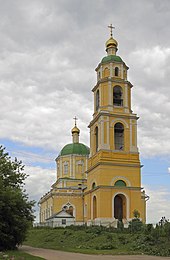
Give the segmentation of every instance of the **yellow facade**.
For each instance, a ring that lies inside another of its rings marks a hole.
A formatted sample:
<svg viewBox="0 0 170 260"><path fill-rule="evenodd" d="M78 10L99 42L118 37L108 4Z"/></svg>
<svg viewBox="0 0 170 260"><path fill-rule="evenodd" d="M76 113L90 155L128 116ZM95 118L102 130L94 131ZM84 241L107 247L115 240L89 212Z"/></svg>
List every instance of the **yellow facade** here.
<svg viewBox="0 0 170 260"><path fill-rule="evenodd" d="M106 43L106 48L107 56L103 58L96 69L97 77L97 82L93 89L94 97L94 111L93 118L89 125L90 131L90 152L79 142L79 135L80 131L76 126L72 129L73 143L63 149L56 160L57 164L57 180L52 186L52 190L47 194L42 197L39 203L41 208L40 217L40 222L44 222L56 213L62 210L67 203L72 207L72 214L75 219L75 223L83 223L101 225L112 225L116 226L117 220L121 220L125 224L132 219L134 210L138 210L141 219L144 223L146 219L146 213L145 206L147 197L144 191L141 187L141 168L137 143L137 115L132 112L131 107L131 93L132 85L127 79L127 75L128 67L117 54L117 41L111 37ZM70 152L70 146L74 151Z"/></svg>

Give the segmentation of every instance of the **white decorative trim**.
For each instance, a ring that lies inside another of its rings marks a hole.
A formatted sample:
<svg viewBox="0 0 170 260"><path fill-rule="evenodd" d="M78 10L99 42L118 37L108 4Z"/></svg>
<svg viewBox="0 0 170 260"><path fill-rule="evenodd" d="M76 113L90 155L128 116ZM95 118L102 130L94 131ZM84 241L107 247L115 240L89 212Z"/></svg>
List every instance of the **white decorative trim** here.
<svg viewBox="0 0 170 260"><path fill-rule="evenodd" d="M104 144L104 122L105 121L101 120L101 141L100 145L101 147L99 148L103 148ZM100 118L103 119L103 116Z"/></svg>
<svg viewBox="0 0 170 260"><path fill-rule="evenodd" d="M96 180L93 179L90 184L90 189L92 189L92 184L95 183L97 187L97 183Z"/></svg>
<svg viewBox="0 0 170 260"><path fill-rule="evenodd" d="M114 64L110 63L110 77L113 77L113 65Z"/></svg>
<svg viewBox="0 0 170 260"><path fill-rule="evenodd" d="M124 107L128 108L127 107L128 103L128 97L127 84L125 84L124 90L125 88L124 95L123 99L124 101Z"/></svg>
<svg viewBox="0 0 170 260"><path fill-rule="evenodd" d="M62 177L62 158L60 158L60 177Z"/></svg>
<svg viewBox="0 0 170 260"><path fill-rule="evenodd" d="M113 90L110 80L108 83L108 97L109 101L108 99L108 104L111 106L113 106Z"/></svg>
<svg viewBox="0 0 170 260"><path fill-rule="evenodd" d="M76 219L76 209L75 205L74 205L70 202L68 200L68 202L62 205L62 210L64 206L67 206L69 210L70 205L71 206L73 207L73 215ZM69 208L68 206L69 203Z"/></svg>
<svg viewBox="0 0 170 260"><path fill-rule="evenodd" d="M72 177L72 156L70 154L70 177Z"/></svg>
<svg viewBox="0 0 170 260"><path fill-rule="evenodd" d="M120 122L125 126L127 127L125 128L129 128L129 127L128 123L123 119L121 118L117 118L113 120L112 119L111 125L113 128L113 124L114 125L119 122Z"/></svg>
<svg viewBox="0 0 170 260"><path fill-rule="evenodd" d="M96 194L93 194L93 196L92 196L92 201L91 201L91 219L93 219L93 198L96 197L96 201L97 201L97 197ZM97 203L96 203L96 206L97 206ZM97 211L97 208L96 208L96 211ZM96 212L97 213L97 212ZM97 215L97 214L96 214Z"/></svg>
<svg viewBox="0 0 170 260"><path fill-rule="evenodd" d="M132 148L132 119L130 119L130 151L134 150Z"/></svg>
<svg viewBox="0 0 170 260"><path fill-rule="evenodd" d="M111 182L111 186L113 186L117 180L121 180L125 181L126 185L130 187L131 185L131 183L126 177L122 176L117 176L113 178Z"/></svg>
<svg viewBox="0 0 170 260"><path fill-rule="evenodd" d="M123 64L121 64L121 79L123 79Z"/></svg>
<svg viewBox="0 0 170 260"><path fill-rule="evenodd" d="M107 144L109 150L110 148L110 139L109 126L109 120L107 118Z"/></svg>
<svg viewBox="0 0 170 260"><path fill-rule="evenodd" d="M74 179L76 176L76 172L75 161L75 157L73 157L73 175Z"/></svg>

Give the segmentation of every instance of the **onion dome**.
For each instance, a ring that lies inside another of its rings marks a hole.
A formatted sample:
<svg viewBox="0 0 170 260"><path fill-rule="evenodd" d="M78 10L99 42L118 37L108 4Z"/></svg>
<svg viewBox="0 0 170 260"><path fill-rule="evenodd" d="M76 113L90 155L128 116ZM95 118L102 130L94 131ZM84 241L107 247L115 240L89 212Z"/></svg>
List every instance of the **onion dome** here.
<svg viewBox="0 0 170 260"><path fill-rule="evenodd" d="M72 134L76 133L79 134L80 132L81 131L77 128L76 124L72 130L71 129Z"/></svg>
<svg viewBox="0 0 170 260"><path fill-rule="evenodd" d="M116 55L116 53L118 49L117 47L118 45L117 41L111 36L109 40L107 40L105 46L106 44L106 51L108 55Z"/></svg>
<svg viewBox="0 0 170 260"><path fill-rule="evenodd" d="M122 62L122 58L120 56L114 55L111 55L103 57L103 60L102 58L101 63L116 62Z"/></svg>
<svg viewBox="0 0 170 260"><path fill-rule="evenodd" d="M90 151L89 147L81 143L70 143L72 144L68 144L63 147L60 153L60 156L67 155L75 154L78 155L89 155Z"/></svg>
<svg viewBox="0 0 170 260"><path fill-rule="evenodd" d="M110 37L110 39L106 41L106 50L107 48L113 46L111 47L115 46L117 49L118 43L115 39L112 38L114 37Z"/></svg>

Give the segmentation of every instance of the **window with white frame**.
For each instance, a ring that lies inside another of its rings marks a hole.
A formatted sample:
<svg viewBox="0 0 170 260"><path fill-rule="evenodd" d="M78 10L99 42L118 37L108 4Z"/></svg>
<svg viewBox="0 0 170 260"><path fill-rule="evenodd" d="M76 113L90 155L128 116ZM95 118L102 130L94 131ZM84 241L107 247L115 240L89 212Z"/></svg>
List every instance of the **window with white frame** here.
<svg viewBox="0 0 170 260"><path fill-rule="evenodd" d="M64 162L64 174L68 174L68 162Z"/></svg>

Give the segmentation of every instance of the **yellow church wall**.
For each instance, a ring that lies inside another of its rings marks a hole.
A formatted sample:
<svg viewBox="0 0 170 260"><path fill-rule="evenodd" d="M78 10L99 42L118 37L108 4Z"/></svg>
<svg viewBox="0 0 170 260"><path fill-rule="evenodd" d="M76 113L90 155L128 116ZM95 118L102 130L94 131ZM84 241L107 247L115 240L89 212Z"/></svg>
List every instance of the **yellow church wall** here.
<svg viewBox="0 0 170 260"><path fill-rule="evenodd" d="M123 195L125 198L125 202L123 206L124 208L124 218L129 219L133 218L133 212L135 209L138 210L142 219L145 220L144 215L144 200L141 199L141 193L140 189L138 190L131 190L127 188L119 187L115 188L104 187L97 189L85 195L85 201L88 205L87 214L86 220L93 219L93 199L94 195L96 197L97 205L97 211L96 218L114 218L114 197L119 194L119 195Z"/></svg>
<svg viewBox="0 0 170 260"><path fill-rule="evenodd" d="M50 197L48 198L42 202L41 206L40 217L40 221L41 223L45 222L45 219L51 216L53 211L53 201L52 197Z"/></svg>
<svg viewBox="0 0 170 260"><path fill-rule="evenodd" d="M76 221L83 221L83 203L82 196L76 196L69 194L70 195L64 194L61 197L61 195L56 194L54 197L53 206L53 210L54 212L58 212L62 210L63 206L69 203L73 206L73 212Z"/></svg>
<svg viewBox="0 0 170 260"><path fill-rule="evenodd" d="M121 180L125 181L126 185L130 187L140 187L141 183L140 176L140 168L125 166L117 166L112 164L110 165L100 165L92 170L88 173L87 186L87 190L90 190L92 186L93 182L95 182L97 186L99 185L103 185L114 186L114 184L117 180Z"/></svg>
<svg viewBox="0 0 170 260"><path fill-rule="evenodd" d="M65 188L74 187L78 187L78 185L84 183L85 185L86 181L84 179L83 181L80 179L76 180L68 179L64 179L63 178L62 183L55 187L60 188Z"/></svg>

